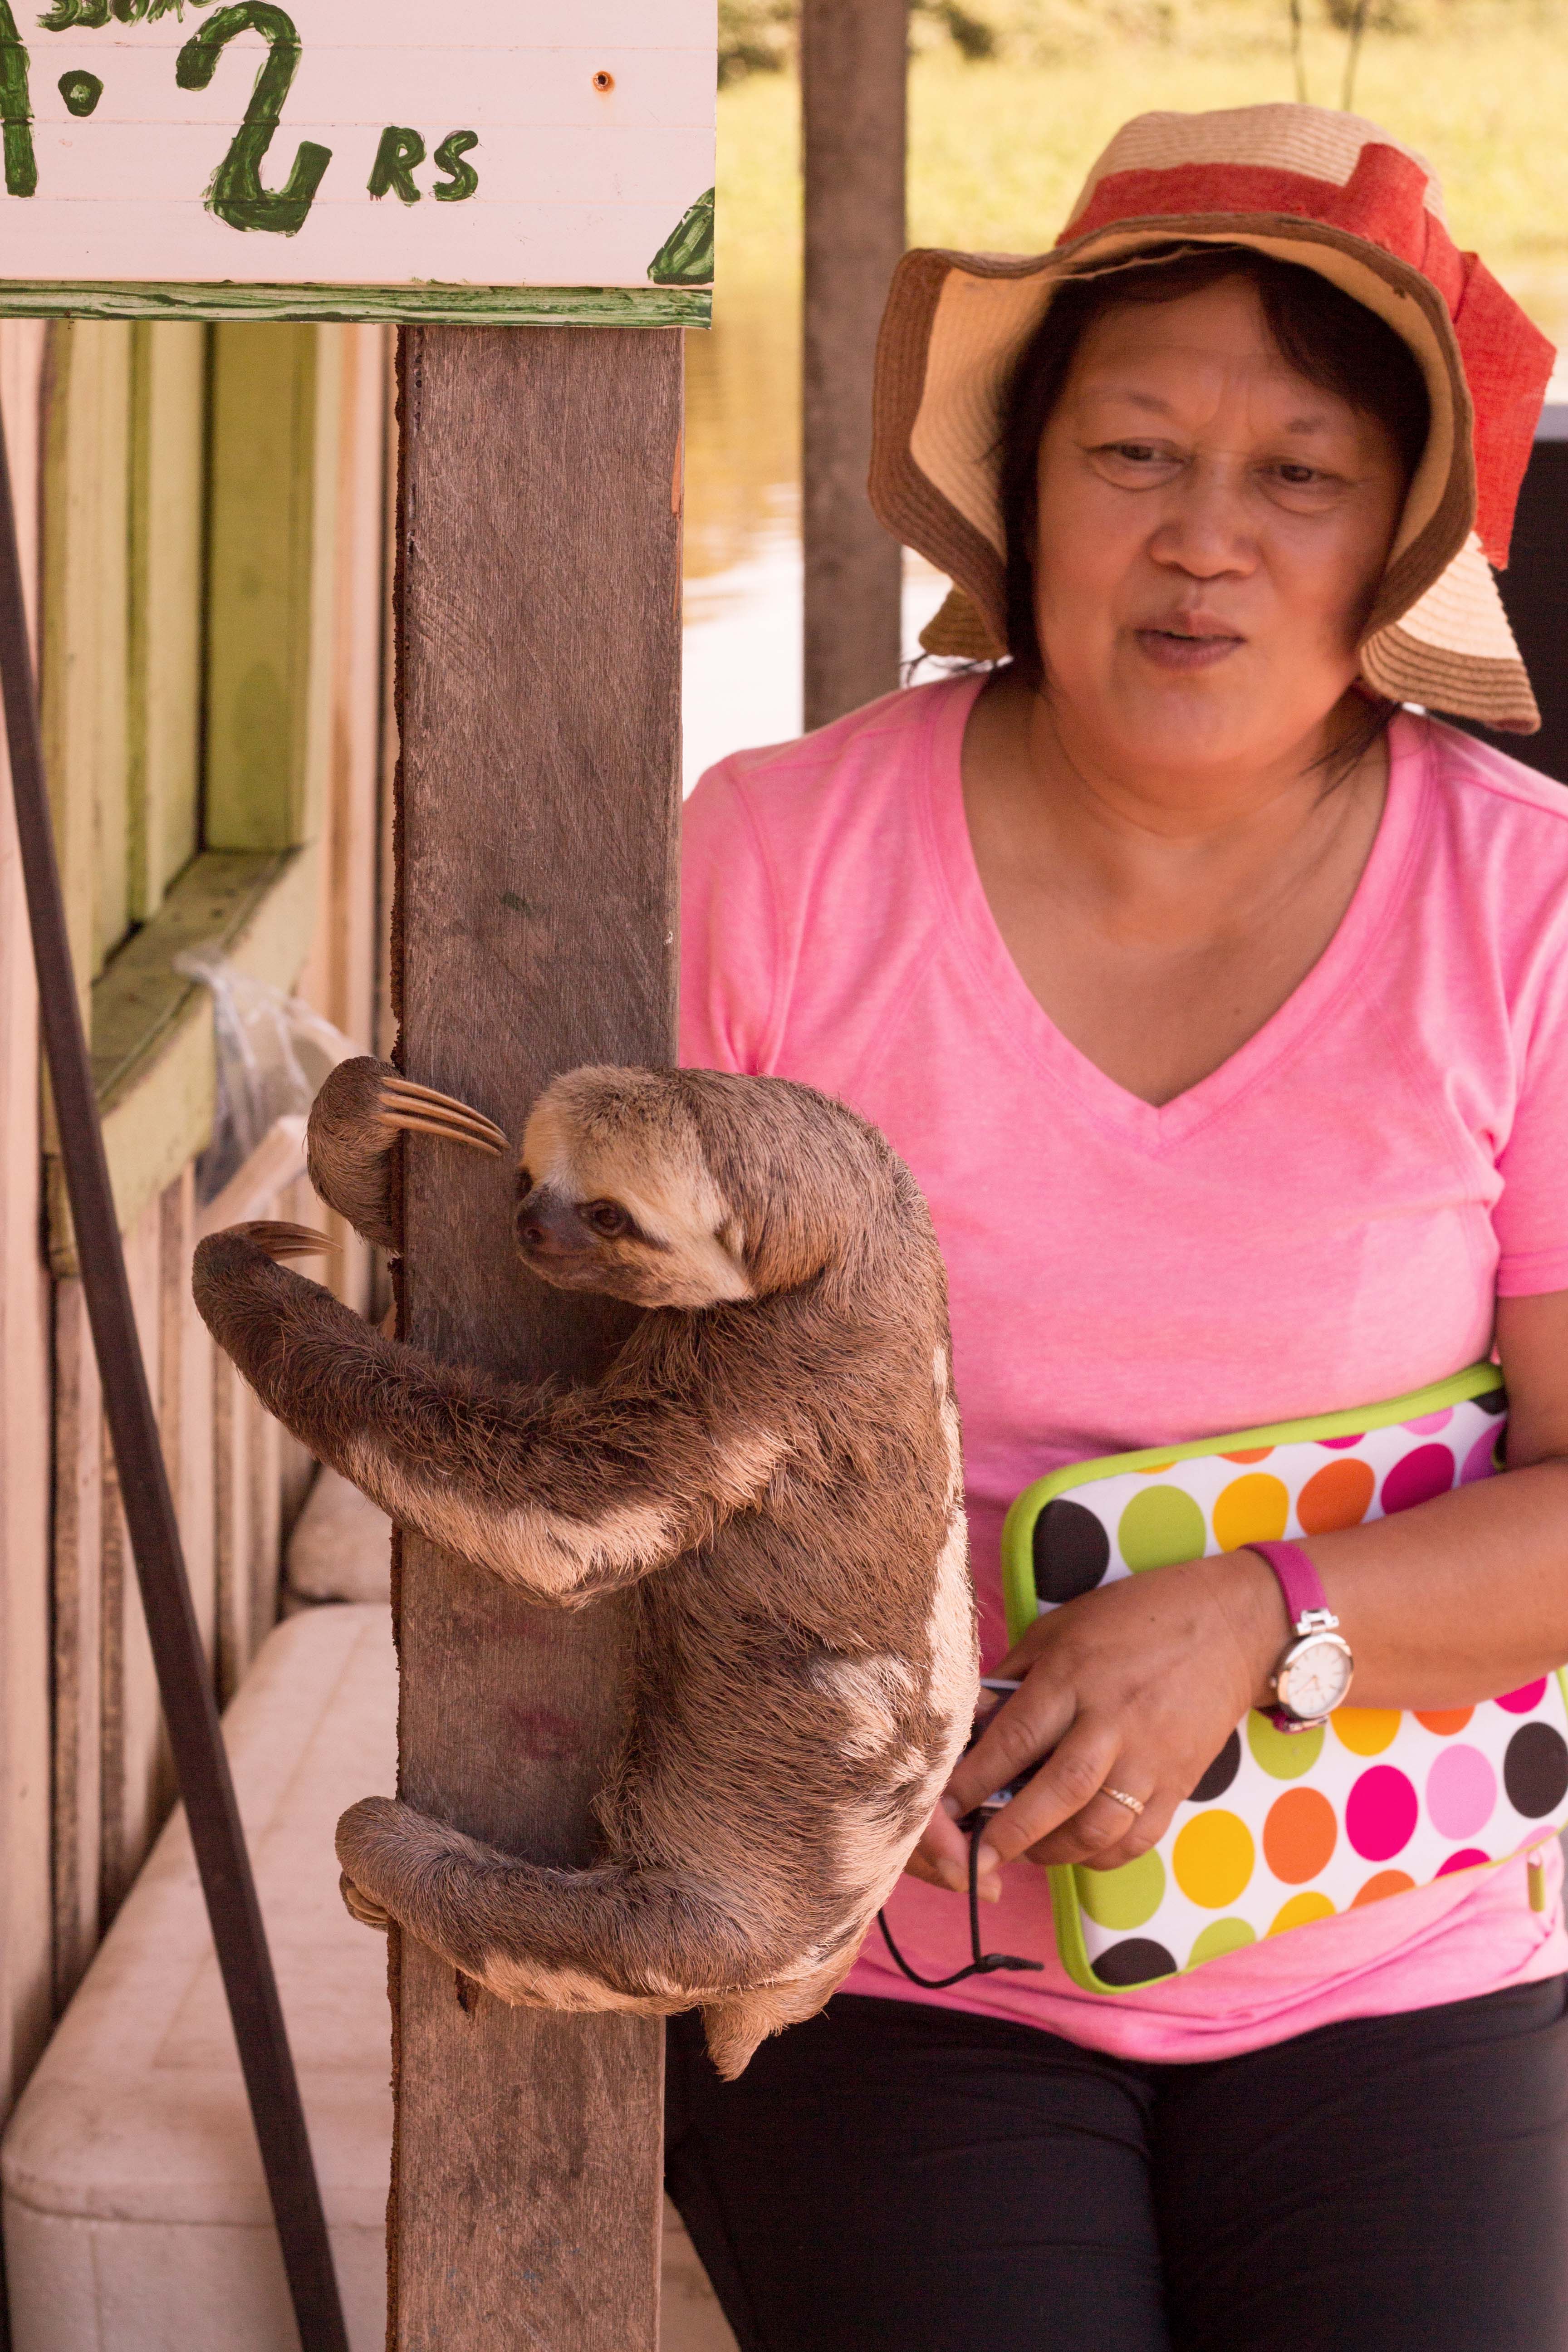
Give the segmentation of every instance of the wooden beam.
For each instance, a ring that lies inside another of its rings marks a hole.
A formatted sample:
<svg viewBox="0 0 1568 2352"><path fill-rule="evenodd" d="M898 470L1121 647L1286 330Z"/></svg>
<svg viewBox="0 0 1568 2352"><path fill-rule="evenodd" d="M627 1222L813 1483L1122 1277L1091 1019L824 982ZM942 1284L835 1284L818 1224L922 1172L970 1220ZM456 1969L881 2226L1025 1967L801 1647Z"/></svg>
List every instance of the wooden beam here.
<svg viewBox="0 0 1568 2352"><path fill-rule="evenodd" d="M84 1008L89 986L128 929L128 482L132 331L127 327L77 321L56 325L49 338L43 501L45 601L40 653L40 688L50 791L75 972Z"/></svg>
<svg viewBox="0 0 1568 2352"><path fill-rule="evenodd" d="M335 538L342 403L342 327L247 323L218 327L213 343L205 778L204 841L208 849L285 848L313 840L321 828L331 756Z"/></svg>
<svg viewBox="0 0 1568 2352"><path fill-rule="evenodd" d="M679 719L681 356L679 334L552 327L405 329L400 356L398 908L394 964L405 1071L481 1106L514 1136L549 1076L581 1062L666 1063L674 1056ZM465 2352L548 2345L555 2352L655 2352L662 2039L657 2023L624 2016L576 2018L504 2008L405 1937L394 1966L398 2116L393 2199L394 2347ZM590 1802L623 1725L630 1615L615 1602L572 1615L543 1612L406 1536L399 1570L400 1790L410 1802L507 1849L565 1864L591 1852ZM594 1374L624 1328L621 1309L546 1290L523 1273L511 1247L512 1165L434 1148L408 1151L405 1183L403 1329L424 1347L521 1377Z"/></svg>
<svg viewBox="0 0 1568 2352"><path fill-rule="evenodd" d="M805 196L805 295L803 410L803 529L805 557L805 725L814 729L897 687L900 650L901 551L875 520L865 494L871 446L871 387L876 339L890 275L905 247L906 114L908 0L801 0L801 59Z"/></svg>
<svg viewBox="0 0 1568 2352"><path fill-rule="evenodd" d="M203 658L203 577L208 331L203 325L137 324L132 331L129 507L129 912L141 924L155 914L169 886L195 856L201 844L200 799Z"/></svg>

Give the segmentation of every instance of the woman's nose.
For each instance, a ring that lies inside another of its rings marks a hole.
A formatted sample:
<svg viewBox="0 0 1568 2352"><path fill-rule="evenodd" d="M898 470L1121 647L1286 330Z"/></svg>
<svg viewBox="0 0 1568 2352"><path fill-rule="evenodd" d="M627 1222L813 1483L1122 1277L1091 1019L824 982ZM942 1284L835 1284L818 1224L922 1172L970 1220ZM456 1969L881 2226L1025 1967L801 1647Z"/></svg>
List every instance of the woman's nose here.
<svg viewBox="0 0 1568 2352"><path fill-rule="evenodd" d="M1201 579L1248 574L1258 564L1256 533L1244 483L1230 479L1226 471L1196 465L1170 493L1171 499L1148 545L1153 561Z"/></svg>

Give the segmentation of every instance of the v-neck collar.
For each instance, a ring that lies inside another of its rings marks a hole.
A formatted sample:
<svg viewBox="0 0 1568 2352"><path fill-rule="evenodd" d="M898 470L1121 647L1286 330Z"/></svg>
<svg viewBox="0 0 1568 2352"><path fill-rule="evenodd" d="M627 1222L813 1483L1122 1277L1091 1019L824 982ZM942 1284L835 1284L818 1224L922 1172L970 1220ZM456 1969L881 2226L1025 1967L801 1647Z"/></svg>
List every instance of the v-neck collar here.
<svg viewBox="0 0 1568 2352"><path fill-rule="evenodd" d="M1423 727L1402 713L1390 728L1388 786L1376 835L1347 908L1324 950L1289 998L1259 1029L1208 1076L1163 1105L1152 1106L1111 1079L1058 1028L1029 989L1003 940L980 879L963 804L961 751L968 719L986 677L961 678L939 691L928 735L923 798L926 845L953 939L996 1010L1005 1041L1033 1070L1070 1093L1095 1121L1146 1150L1162 1151L1184 1141L1225 1110L1309 1038L1352 982L1400 900L1402 881L1422 829L1430 768Z"/></svg>

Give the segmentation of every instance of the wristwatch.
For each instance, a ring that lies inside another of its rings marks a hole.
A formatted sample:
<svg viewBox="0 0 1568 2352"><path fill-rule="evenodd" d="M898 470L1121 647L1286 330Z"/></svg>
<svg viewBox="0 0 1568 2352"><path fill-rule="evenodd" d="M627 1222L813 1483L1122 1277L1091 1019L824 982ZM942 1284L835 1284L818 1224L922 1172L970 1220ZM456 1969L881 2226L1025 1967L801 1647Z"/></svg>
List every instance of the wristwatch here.
<svg viewBox="0 0 1568 2352"><path fill-rule="evenodd" d="M1279 1705L1266 1713L1276 1730L1292 1733L1321 1727L1347 1696L1354 1671L1353 1654L1331 1609L1315 1568L1300 1544L1269 1540L1248 1546L1267 1561L1279 1583L1294 1638L1279 1661L1269 1680Z"/></svg>

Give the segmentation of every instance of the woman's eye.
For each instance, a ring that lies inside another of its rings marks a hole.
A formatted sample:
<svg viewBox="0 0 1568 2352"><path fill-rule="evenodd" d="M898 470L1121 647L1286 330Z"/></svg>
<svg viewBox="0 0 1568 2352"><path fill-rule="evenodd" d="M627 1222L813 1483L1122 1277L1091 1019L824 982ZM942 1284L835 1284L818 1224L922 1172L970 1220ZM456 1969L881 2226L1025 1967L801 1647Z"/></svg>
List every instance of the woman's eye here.
<svg viewBox="0 0 1568 2352"><path fill-rule="evenodd" d="M1140 476L1166 479L1183 464L1183 454L1168 446L1136 439L1099 445L1089 452L1091 460L1104 476L1113 481L1128 482L1131 477Z"/></svg>
<svg viewBox="0 0 1568 2352"><path fill-rule="evenodd" d="M1279 487L1296 492L1310 493L1318 497L1330 496L1346 488L1344 478L1326 469L1294 461L1276 461L1268 470L1274 482Z"/></svg>
<svg viewBox="0 0 1568 2352"><path fill-rule="evenodd" d="M613 1202L603 1201L589 1204L582 1213L586 1222L601 1235L607 1238L618 1237L629 1230L631 1221L624 1210Z"/></svg>

